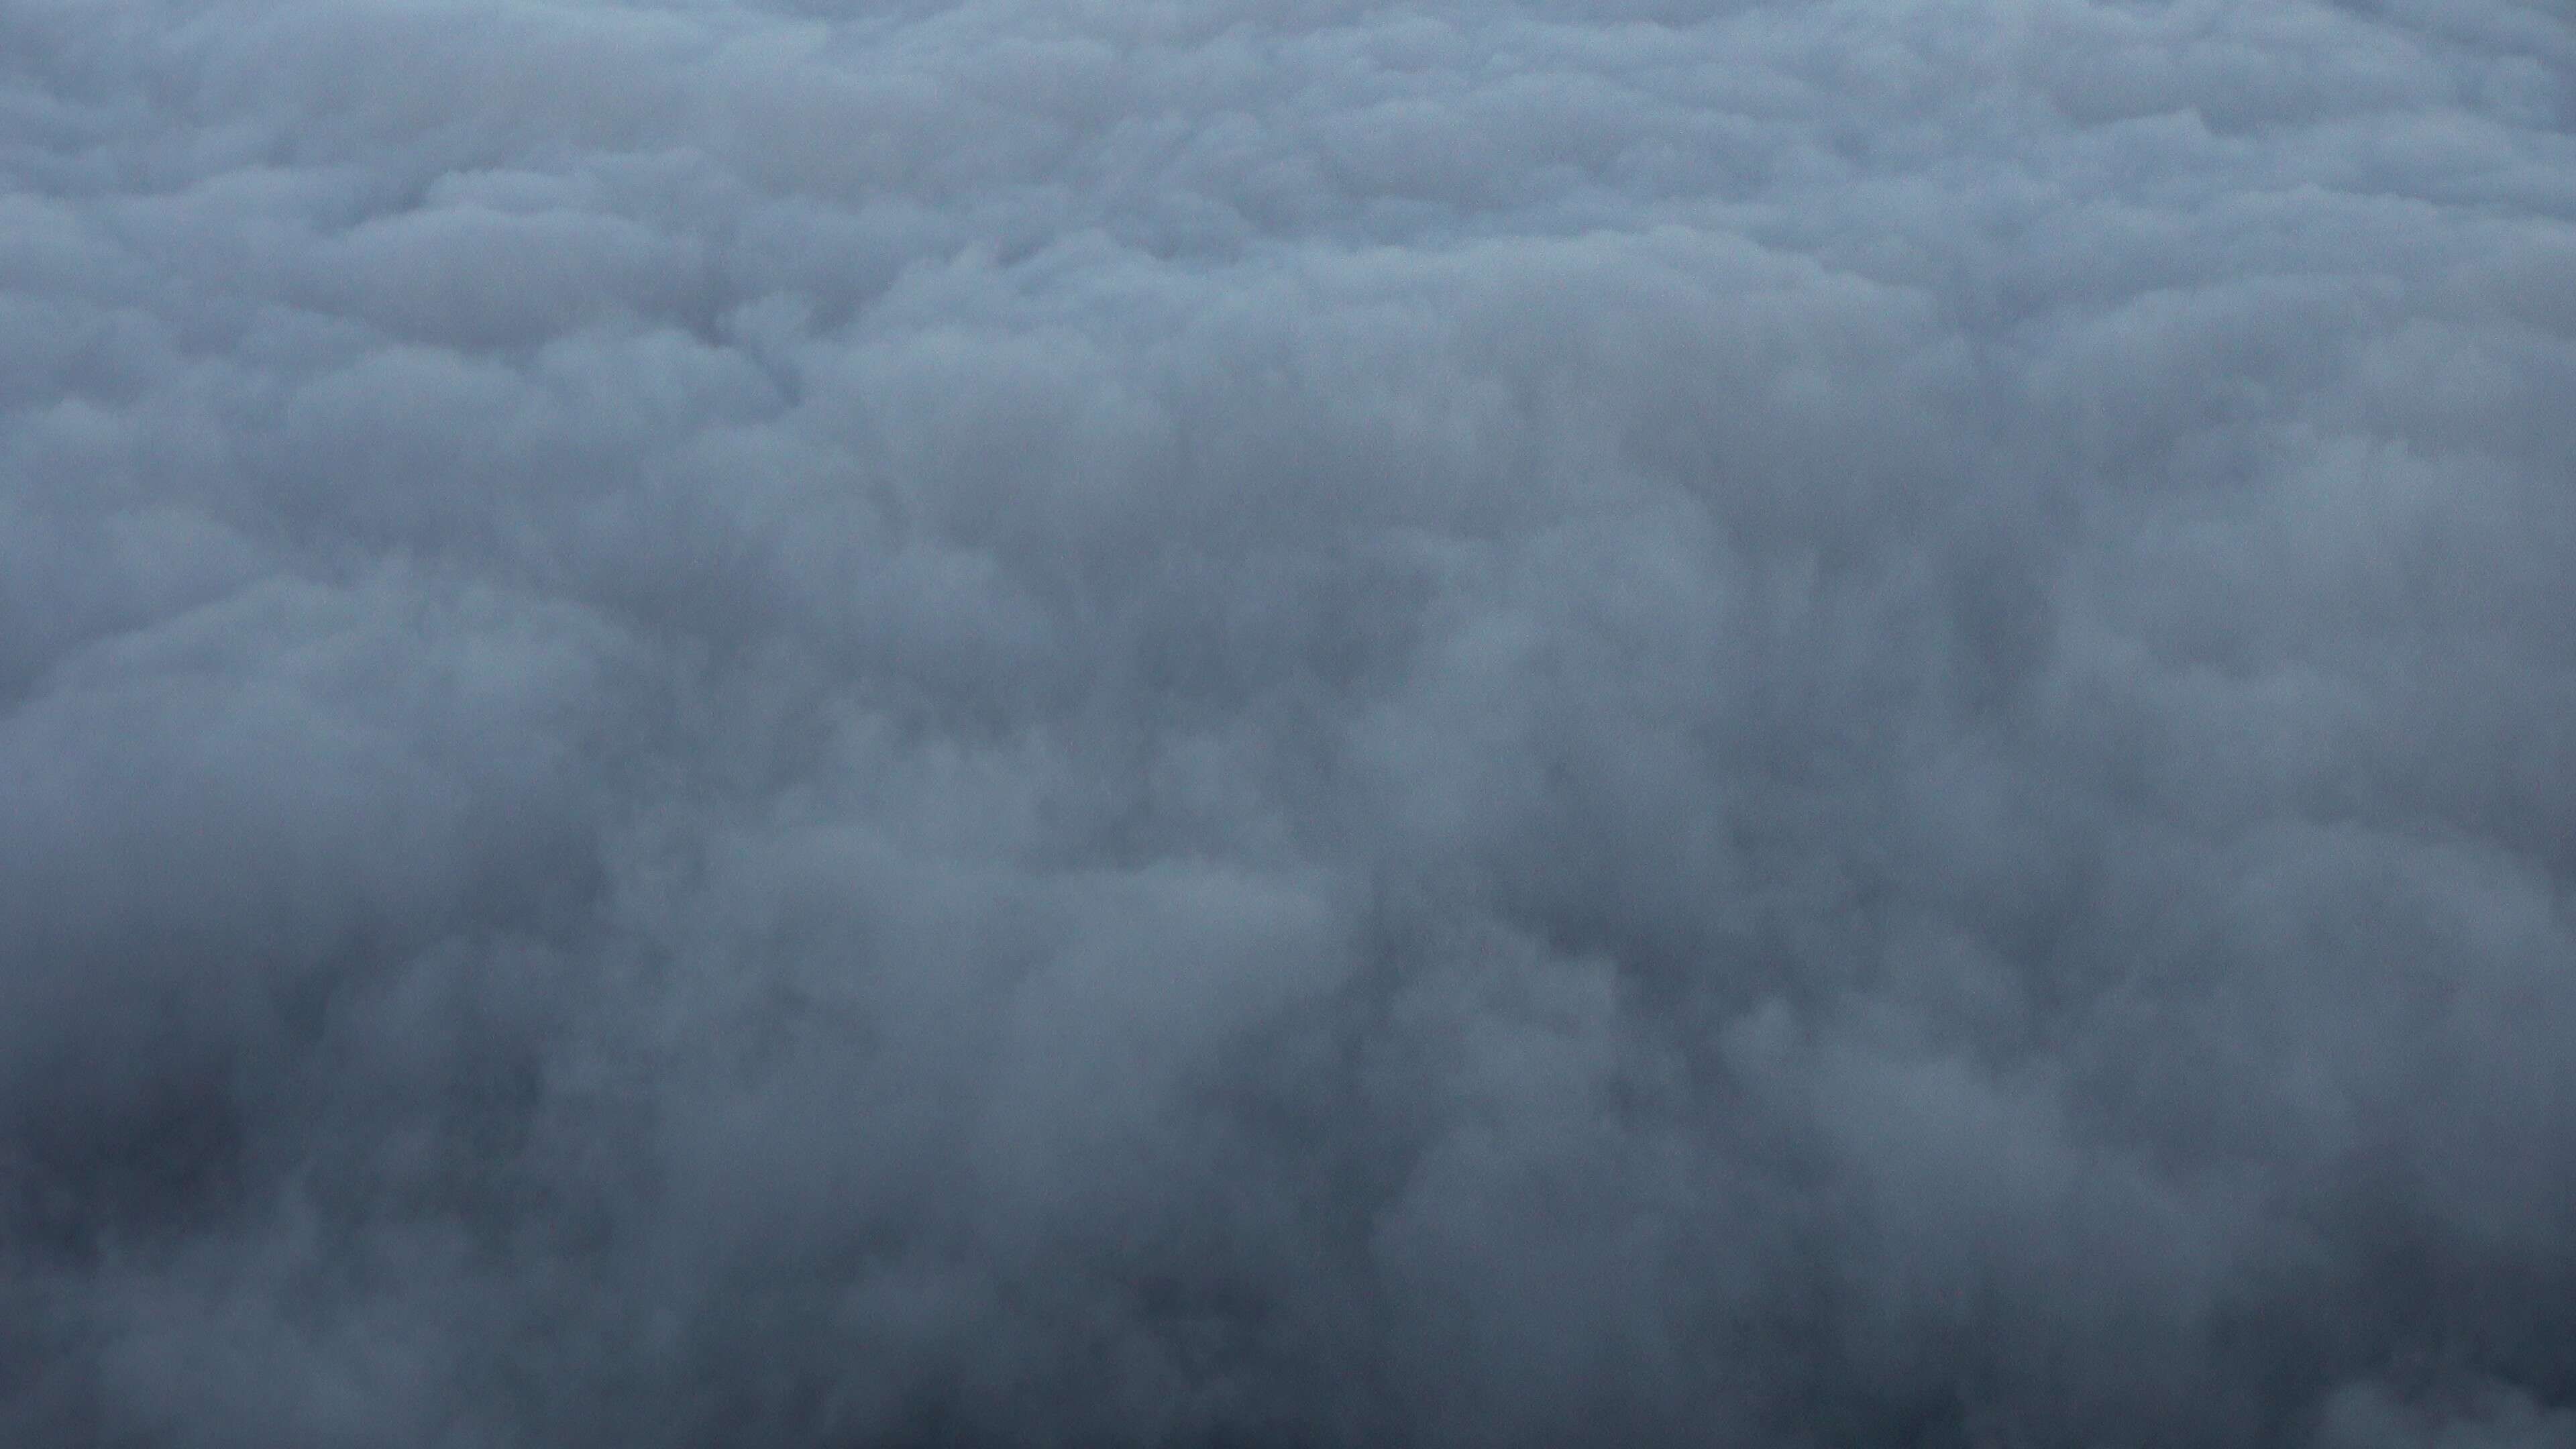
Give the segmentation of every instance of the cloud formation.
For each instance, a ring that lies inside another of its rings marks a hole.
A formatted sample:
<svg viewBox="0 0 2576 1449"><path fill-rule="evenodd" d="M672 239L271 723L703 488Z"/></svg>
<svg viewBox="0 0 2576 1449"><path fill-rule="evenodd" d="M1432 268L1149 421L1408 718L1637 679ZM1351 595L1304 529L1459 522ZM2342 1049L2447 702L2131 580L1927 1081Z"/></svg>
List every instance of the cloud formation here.
<svg viewBox="0 0 2576 1449"><path fill-rule="evenodd" d="M2576 827L2576 28L2525 0L1683 0L376 4L26 1L0 11L0 1439L22 1444L499 1446L1656 1444L2566 1449L2576 1435Z"/></svg>

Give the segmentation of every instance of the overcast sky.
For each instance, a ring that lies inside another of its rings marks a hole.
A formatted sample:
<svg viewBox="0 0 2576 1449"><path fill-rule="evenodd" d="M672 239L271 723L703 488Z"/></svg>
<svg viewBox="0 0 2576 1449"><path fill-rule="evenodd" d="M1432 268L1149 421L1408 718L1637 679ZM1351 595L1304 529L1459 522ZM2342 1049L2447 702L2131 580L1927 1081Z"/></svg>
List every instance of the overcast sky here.
<svg viewBox="0 0 2576 1449"><path fill-rule="evenodd" d="M0 1442L71 1449L653 1449L901 1446L2572 1449L2576 1386L2576 23L2557 0L672 0L0 0Z"/></svg>

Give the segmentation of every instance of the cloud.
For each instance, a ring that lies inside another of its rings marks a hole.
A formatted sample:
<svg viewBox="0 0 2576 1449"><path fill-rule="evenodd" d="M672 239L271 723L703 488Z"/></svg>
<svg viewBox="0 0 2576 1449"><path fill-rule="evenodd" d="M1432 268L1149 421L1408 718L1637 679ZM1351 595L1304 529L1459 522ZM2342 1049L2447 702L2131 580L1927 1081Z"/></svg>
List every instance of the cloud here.
<svg viewBox="0 0 2576 1449"><path fill-rule="evenodd" d="M2576 30L2539 5L1931 0L1594 4L171 4L31 4L0 17L0 1434L15 1442L175 1445L1353 1444L2560 1445L2575 1411L2576 641L2568 395L2576 389Z"/></svg>

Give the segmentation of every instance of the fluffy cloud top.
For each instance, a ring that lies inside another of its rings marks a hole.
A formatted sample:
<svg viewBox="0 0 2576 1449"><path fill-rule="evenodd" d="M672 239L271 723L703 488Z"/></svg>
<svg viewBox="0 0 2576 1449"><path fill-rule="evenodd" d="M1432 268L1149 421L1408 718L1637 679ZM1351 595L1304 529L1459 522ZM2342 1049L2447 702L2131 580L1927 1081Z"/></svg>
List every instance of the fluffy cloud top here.
<svg viewBox="0 0 2576 1449"><path fill-rule="evenodd" d="M0 11L0 1440L73 1446L1648 1445L2567 1447L2576 1426L2576 27L2536 0L985 0L856 4L19 0Z"/></svg>

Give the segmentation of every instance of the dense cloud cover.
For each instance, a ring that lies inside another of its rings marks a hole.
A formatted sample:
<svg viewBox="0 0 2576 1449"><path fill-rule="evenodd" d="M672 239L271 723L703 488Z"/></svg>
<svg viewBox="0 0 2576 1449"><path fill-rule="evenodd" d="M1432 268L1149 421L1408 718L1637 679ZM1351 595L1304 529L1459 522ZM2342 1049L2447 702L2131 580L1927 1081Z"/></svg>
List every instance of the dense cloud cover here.
<svg viewBox="0 0 2576 1449"><path fill-rule="evenodd" d="M2576 25L2546 0L898 0L884 4L10 0L0 7L0 1442L32 1446L1633 1445L2557 1449L2576 1444L2576 192Z"/></svg>

